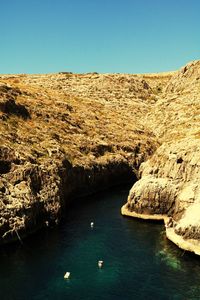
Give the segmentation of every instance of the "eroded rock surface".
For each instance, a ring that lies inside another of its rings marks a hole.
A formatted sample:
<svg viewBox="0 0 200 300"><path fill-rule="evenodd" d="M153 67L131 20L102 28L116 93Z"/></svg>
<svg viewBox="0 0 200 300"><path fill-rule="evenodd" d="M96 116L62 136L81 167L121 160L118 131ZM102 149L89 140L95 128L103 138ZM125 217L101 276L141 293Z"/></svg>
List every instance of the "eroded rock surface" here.
<svg viewBox="0 0 200 300"><path fill-rule="evenodd" d="M157 147L158 143L157 139L153 133L144 127L141 116L147 112L151 101L155 101L153 92L150 86L142 77L138 78L134 75L70 74L63 73L59 74L39 75L0 75L0 217L0 239L1 243L20 239L43 226L50 226L60 221L71 201L84 196L134 178L141 163L151 156Z"/></svg>
<svg viewBox="0 0 200 300"><path fill-rule="evenodd" d="M169 227L166 223L167 231L167 236L181 248L200 254L200 217L200 154L200 133L199 129L200 121L200 83L199 79L200 71L200 62L196 61L189 64L183 68L171 78L165 89L163 94L155 105L154 113L150 113L149 124L153 131L157 136L162 145L158 148L150 159L140 165L140 180L133 187L130 191L127 204L123 208L122 213L129 215L133 212L137 214L152 215L163 215L163 219L167 222L166 216L173 218Z"/></svg>

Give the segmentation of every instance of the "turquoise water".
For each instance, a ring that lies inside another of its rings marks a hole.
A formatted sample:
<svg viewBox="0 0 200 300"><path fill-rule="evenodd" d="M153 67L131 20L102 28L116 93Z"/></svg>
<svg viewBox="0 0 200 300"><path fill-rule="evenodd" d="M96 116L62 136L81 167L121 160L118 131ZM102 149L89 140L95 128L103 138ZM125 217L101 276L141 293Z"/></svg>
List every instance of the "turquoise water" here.
<svg viewBox="0 0 200 300"><path fill-rule="evenodd" d="M25 300L29 299L40 300L46 299L51 300L63 299L76 300L97 300L162 299L200 299L200 258L185 253L166 240L163 225L125 218L120 215L120 207L126 200L128 189L121 189L114 192L108 192L93 196L84 205L79 203L76 209L72 207L68 213L65 222L54 229L42 232L27 239L23 245L12 245L0 250L0 300ZM66 271L71 271L71 276L69 280L64 280L63 276ZM98 260L104 260L104 267L100 270L97 265ZM90 228L90 221L94 221L94 229Z"/></svg>

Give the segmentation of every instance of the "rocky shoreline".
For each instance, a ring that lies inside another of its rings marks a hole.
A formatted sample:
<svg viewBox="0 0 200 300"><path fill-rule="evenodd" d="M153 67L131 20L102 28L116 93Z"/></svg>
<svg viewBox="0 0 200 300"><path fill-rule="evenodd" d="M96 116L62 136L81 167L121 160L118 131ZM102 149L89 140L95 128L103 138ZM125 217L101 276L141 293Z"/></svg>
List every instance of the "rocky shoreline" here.
<svg viewBox="0 0 200 300"><path fill-rule="evenodd" d="M199 130L198 127L200 123L200 84L199 80L200 72L200 60L189 64L180 70L180 72L173 77L164 90L168 97L161 100L156 105L158 110L154 112L151 116L154 120L152 124L154 131L159 135L162 142L150 159L140 165L139 169L140 179L134 185L130 191L126 206L122 208L122 213L128 216L145 218L146 219L162 219L162 215L172 219L173 221L170 228L166 227L166 236L179 247L185 250L193 252L199 255L200 237L200 156ZM166 115L160 126L154 119L158 119L162 112Z"/></svg>
<svg viewBox="0 0 200 300"><path fill-rule="evenodd" d="M165 226L166 237L172 242L178 246L181 250L192 252L197 255L200 255L200 243L198 240L192 239L185 239L180 235L175 232L175 229L167 225L168 224L170 219L171 218L166 215L152 214L140 214L133 211L132 212L127 208L127 204L125 204L121 209L121 214L124 216L136 218L144 220L157 221L163 221Z"/></svg>
<svg viewBox="0 0 200 300"><path fill-rule="evenodd" d="M135 211L130 211L127 204L126 204L122 206L121 210L121 214L125 216L132 217L145 220L162 221L164 221L164 223L168 223L167 222L169 218L167 215L157 214L146 214L142 213L142 214L134 212Z"/></svg>
<svg viewBox="0 0 200 300"><path fill-rule="evenodd" d="M66 212L72 202L76 202L78 207L80 199L88 195L96 193L122 183L126 183L130 178L131 168L123 162L111 162L105 165L96 165L86 169L83 167L70 165L68 161L63 161L61 165L55 165L47 170L46 165L44 170L37 166L30 165L19 174L19 169L17 179L13 171L14 176L9 178L9 184L4 179L3 186L6 190L3 195L1 191L2 202L5 203L9 201L9 205L1 207L1 244L21 240L43 227L56 226L64 217ZM16 182L25 172L25 176L17 185ZM34 184L38 187L40 181L40 185L36 194L34 188Z"/></svg>
<svg viewBox="0 0 200 300"><path fill-rule="evenodd" d="M175 244L180 248L183 250L187 251L192 252L197 255L200 255L200 242L194 239L185 239L181 236L175 233L175 230L172 228L166 228L166 235L169 240Z"/></svg>

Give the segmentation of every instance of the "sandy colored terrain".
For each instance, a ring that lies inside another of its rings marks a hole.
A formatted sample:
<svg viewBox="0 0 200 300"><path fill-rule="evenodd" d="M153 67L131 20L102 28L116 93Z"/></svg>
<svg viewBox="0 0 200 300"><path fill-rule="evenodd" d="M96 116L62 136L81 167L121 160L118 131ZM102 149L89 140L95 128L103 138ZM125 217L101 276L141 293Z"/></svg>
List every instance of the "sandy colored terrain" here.
<svg viewBox="0 0 200 300"><path fill-rule="evenodd" d="M193 61L178 71L155 74L100 74L96 73L78 74L63 72L52 74L38 74L0 75L0 242L2 243L19 239L44 226L52 226L60 221L67 211L70 202L75 201L78 209L78 198L129 180L138 180L131 189L124 214L145 218L163 218L163 215L173 219L173 229L176 236L194 245L200 240L200 221L199 217L200 189L200 85L200 61Z"/></svg>

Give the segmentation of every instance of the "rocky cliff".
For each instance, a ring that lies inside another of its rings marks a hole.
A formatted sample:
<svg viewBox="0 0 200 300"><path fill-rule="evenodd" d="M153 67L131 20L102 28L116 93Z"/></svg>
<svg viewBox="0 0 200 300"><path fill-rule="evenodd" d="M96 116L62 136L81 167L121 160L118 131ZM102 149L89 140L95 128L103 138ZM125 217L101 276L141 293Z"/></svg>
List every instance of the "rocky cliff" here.
<svg viewBox="0 0 200 300"><path fill-rule="evenodd" d="M127 204L122 209L122 213L143 218L164 219L166 223L166 232L168 237L182 248L200 253L199 246L199 170L200 76L200 61L195 61L185 66L179 71L157 74L99 74L95 72L86 74L74 74L69 72L41 75L0 75L0 243L19 240L42 227L58 223L65 214L72 200L78 205L78 198L126 181L139 179L131 189Z"/></svg>
<svg viewBox="0 0 200 300"><path fill-rule="evenodd" d="M0 75L0 242L2 243L19 239L42 227L57 223L65 213L71 201L88 194L93 193L124 181L134 178L141 163L151 156L157 147L158 141L152 132L145 128L142 122L142 116L147 113L149 106L154 99L154 94L148 83L142 78L132 75L109 74L105 75L93 74L69 74L64 72L59 74L37 75Z"/></svg>
<svg viewBox="0 0 200 300"><path fill-rule="evenodd" d="M187 65L171 77L151 112L148 113L149 126L155 134L161 144L150 159L141 164L139 171L140 180L134 185L130 192L127 203L122 209L123 214L137 217L153 219L165 219L167 237L183 249L195 252L200 255L200 148L200 133L199 129L200 119L200 61L196 61Z"/></svg>

